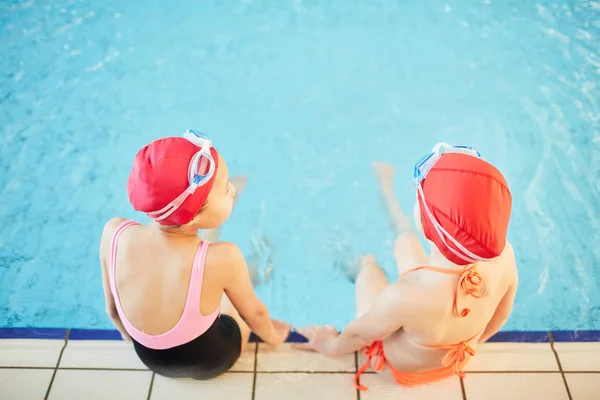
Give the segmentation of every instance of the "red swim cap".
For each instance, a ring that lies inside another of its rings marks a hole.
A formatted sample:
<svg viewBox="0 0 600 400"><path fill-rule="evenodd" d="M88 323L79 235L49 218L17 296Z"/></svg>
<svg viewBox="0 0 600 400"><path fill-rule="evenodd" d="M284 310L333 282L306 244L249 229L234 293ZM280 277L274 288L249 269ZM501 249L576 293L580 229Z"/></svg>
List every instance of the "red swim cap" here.
<svg viewBox="0 0 600 400"><path fill-rule="evenodd" d="M464 247L479 258L488 259L498 257L505 248L512 205L512 196L503 175L494 166L480 158L460 153L444 153L421 183L426 204L436 220L450 235ZM443 241L424 209L422 197L418 194L422 224L425 236L434 244L449 261L459 265L471 264L447 248L451 246L460 253L465 254L447 238Z"/></svg>
<svg viewBox="0 0 600 400"><path fill-rule="evenodd" d="M127 184L127 192L130 202L135 210L147 213L155 212L165 207L179 196L189 187L188 172L192 158L201 148L184 138L180 137L171 137L157 140L147 145L139 151L134 160L134 164L129 176ZM210 148L211 155L215 162L215 172L207 183L197 188L173 213L163 220L157 222L163 225L173 226L187 224L197 215L207 198L214 183L218 167L218 153L215 149Z"/></svg>

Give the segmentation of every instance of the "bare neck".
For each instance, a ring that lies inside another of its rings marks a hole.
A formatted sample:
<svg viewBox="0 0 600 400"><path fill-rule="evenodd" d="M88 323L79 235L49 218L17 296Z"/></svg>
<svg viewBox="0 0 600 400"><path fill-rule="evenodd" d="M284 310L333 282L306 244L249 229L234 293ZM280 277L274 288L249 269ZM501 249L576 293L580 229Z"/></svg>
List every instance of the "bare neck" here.
<svg viewBox="0 0 600 400"><path fill-rule="evenodd" d="M439 267L447 269L456 270L461 270L465 267L449 261L431 241L428 241L430 246L430 260L433 265Z"/></svg>
<svg viewBox="0 0 600 400"><path fill-rule="evenodd" d="M176 227L165 226L153 221L148 225L153 229L161 233L182 236L198 236L199 229L193 225L184 225Z"/></svg>

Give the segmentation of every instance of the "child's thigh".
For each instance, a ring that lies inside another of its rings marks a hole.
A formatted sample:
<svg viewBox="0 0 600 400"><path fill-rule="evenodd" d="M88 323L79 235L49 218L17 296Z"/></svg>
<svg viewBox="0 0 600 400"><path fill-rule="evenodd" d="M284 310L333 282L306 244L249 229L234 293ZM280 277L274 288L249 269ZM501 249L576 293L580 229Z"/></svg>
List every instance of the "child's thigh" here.
<svg viewBox="0 0 600 400"><path fill-rule="evenodd" d="M388 279L383 271L378 265L375 258L372 256L365 256L361 261L361 268L356 280L356 317L359 318L370 309L375 299L378 295L389 283Z"/></svg>
<svg viewBox="0 0 600 400"><path fill-rule="evenodd" d="M411 232L406 232L397 236L393 253L399 274L400 276L407 270L421 266L427 265L429 262L429 258L422 246L417 235Z"/></svg>

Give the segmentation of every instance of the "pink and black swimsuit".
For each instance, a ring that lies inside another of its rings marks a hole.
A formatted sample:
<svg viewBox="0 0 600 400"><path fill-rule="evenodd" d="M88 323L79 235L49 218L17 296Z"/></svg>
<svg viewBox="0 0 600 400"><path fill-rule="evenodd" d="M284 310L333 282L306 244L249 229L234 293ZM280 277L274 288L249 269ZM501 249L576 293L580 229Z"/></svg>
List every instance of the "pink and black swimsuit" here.
<svg viewBox="0 0 600 400"><path fill-rule="evenodd" d="M219 308L209 315L203 315L199 308L206 256L210 243L204 240L198 248L194 260L185 307L180 319L172 329L160 335L149 335L133 326L123 311L116 286L116 256L118 239L125 229L138 223L134 221L125 221L118 227L113 235L109 271L110 286L119 316L127 332L132 338L136 352L141 360L149 369L163 376L178 378L209 379L215 377L228 370L239 357L241 350L241 333L238 325L234 319L226 315L220 315Z"/></svg>

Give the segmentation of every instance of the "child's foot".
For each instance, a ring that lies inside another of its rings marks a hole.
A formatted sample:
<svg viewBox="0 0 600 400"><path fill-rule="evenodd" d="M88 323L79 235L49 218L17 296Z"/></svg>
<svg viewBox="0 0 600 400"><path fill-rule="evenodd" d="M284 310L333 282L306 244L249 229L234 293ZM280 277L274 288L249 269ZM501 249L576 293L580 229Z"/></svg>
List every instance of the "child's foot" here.
<svg viewBox="0 0 600 400"><path fill-rule="evenodd" d="M354 246L351 245L346 232L337 234L325 240L323 244L323 249L333 261L333 267L339 270L352 282L354 282L358 273L356 263L357 258L357 253Z"/></svg>
<svg viewBox="0 0 600 400"><path fill-rule="evenodd" d="M393 179L395 174L395 170L392 165L382 162L373 162L373 166L378 177L383 190L392 187L393 183Z"/></svg>
<svg viewBox="0 0 600 400"><path fill-rule="evenodd" d="M334 260L334 267L342 271L349 281L355 283L357 277L360 270L358 263L354 260Z"/></svg>
<svg viewBox="0 0 600 400"><path fill-rule="evenodd" d="M376 258L372 255L364 255L345 264L338 262L338 267L343 270L348 278L351 282L355 283L357 278L364 267L368 265L373 265L378 266Z"/></svg>
<svg viewBox="0 0 600 400"><path fill-rule="evenodd" d="M395 170L390 164L381 162L374 162L373 166L378 177L380 184L382 196L390 219L390 224L392 229L395 234L398 234L412 230L410 218L405 215L394 192L393 183L393 179L395 174Z"/></svg>
<svg viewBox="0 0 600 400"><path fill-rule="evenodd" d="M234 186L236 190L236 194L235 199L237 200L245 188L247 181L247 177L243 176L236 176L230 178L230 183Z"/></svg>

